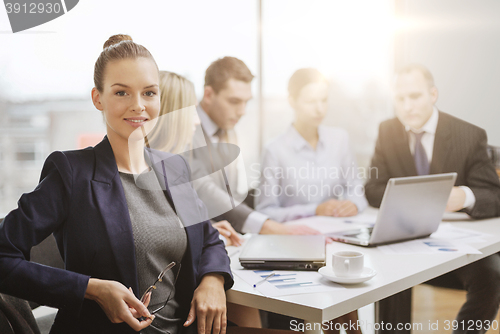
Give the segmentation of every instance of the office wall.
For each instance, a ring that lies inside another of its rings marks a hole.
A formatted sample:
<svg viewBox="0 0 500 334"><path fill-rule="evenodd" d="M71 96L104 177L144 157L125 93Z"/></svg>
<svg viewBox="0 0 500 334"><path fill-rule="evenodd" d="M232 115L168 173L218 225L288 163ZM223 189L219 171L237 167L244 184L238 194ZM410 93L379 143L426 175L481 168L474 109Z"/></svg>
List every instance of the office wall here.
<svg viewBox="0 0 500 334"><path fill-rule="evenodd" d="M395 16L400 19L399 30L395 38L395 62L396 68L405 64L416 62L426 65L434 75L436 84L440 94L437 106L442 110L484 128L488 134L490 144L500 145L500 0L395 0Z"/></svg>
<svg viewBox="0 0 500 334"><path fill-rule="evenodd" d="M355 1L335 0L275 0L263 2L263 91L264 95L262 141L266 143L286 131L296 116L288 101L287 81L297 69L312 67L322 72L330 82L330 90L327 114L323 125L345 128L349 133L352 148L356 154L359 166L368 168L378 132L378 124L392 115L392 106L389 91L389 84L393 69L393 29L392 25L394 0L359 0Z"/></svg>

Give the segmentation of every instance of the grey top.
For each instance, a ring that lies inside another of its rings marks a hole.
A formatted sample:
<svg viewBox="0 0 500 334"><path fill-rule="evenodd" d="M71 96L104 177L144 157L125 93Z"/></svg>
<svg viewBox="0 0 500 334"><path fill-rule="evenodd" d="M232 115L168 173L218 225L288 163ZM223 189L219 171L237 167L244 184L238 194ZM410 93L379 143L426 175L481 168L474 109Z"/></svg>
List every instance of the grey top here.
<svg viewBox="0 0 500 334"><path fill-rule="evenodd" d="M171 292L170 298L165 308L156 313L153 324L140 332L144 334L163 333L177 334L181 319L173 317L178 306L175 296L174 281L187 247L187 237L183 226L167 200L165 195L161 188L153 171L149 171L139 175L120 173L122 183L127 203L133 231L139 286L139 296L156 281L160 272L172 261L176 261L176 266L165 275L162 282L156 284L157 289L152 292L151 301L148 307L150 311L155 310L163 304Z"/></svg>

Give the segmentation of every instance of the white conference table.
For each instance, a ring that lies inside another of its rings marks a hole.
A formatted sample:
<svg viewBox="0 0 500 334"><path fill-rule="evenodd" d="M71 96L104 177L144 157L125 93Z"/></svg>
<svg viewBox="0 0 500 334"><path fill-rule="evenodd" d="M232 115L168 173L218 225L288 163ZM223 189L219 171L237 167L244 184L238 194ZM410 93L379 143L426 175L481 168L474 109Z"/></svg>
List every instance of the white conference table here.
<svg viewBox="0 0 500 334"><path fill-rule="evenodd" d="M451 216L451 223L455 226L493 235L485 238L483 242L470 244L480 250L482 254L409 254L385 254L376 248L367 248L335 242L327 246L327 265L331 258L332 252L343 250L354 250L363 252L365 256L365 266L375 269L378 273L372 280L356 285L345 285L346 289L328 293L303 294L277 297L266 297L234 274L235 283L232 289L227 292L227 300L230 302L303 319L310 323L322 323L405 290L448 272L500 251L500 218L489 219L476 221L466 219L460 222L466 215ZM323 232L322 225L328 224L328 218L320 221L311 221L313 227L317 228ZM231 257L231 264L234 269L241 269L238 259L238 253ZM376 215L376 209L369 208L366 215ZM313 330L308 333L321 333ZM230 255L235 252L228 251Z"/></svg>

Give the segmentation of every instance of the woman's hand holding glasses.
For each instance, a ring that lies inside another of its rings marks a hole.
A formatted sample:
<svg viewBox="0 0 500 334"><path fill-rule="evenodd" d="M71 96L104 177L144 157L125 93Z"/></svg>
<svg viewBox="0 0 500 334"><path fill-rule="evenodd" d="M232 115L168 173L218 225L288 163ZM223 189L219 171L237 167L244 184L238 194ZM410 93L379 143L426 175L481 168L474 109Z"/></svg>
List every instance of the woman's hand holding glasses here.
<svg viewBox="0 0 500 334"><path fill-rule="evenodd" d="M141 299L141 302L145 305L143 306L148 307L151 300L151 293L153 292L148 292L148 293L144 295ZM130 311L135 318L141 318L138 320L142 321L145 320L145 317L136 310L133 308L129 308ZM150 312L150 316L149 317L152 321L154 318L153 313ZM133 292L132 288L129 288L129 290L132 294Z"/></svg>
<svg viewBox="0 0 500 334"><path fill-rule="evenodd" d="M112 323L118 323L125 322L137 332L149 326L154 318L147 309L149 302L150 296L145 298L145 304L136 298L134 294L122 284L118 282L109 280L103 280L92 278L89 281L85 295L85 298L96 301L103 310ZM147 318L143 321L140 321L140 317Z"/></svg>

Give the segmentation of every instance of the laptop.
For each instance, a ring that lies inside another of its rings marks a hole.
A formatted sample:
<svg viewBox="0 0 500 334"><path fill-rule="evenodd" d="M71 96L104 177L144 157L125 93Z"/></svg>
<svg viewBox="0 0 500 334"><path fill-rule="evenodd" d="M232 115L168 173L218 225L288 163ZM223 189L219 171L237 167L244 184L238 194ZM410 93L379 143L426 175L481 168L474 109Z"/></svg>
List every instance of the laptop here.
<svg viewBox="0 0 500 334"><path fill-rule="evenodd" d="M331 233L326 235L336 241L369 247L426 237L437 230L441 221L453 186L457 177L457 173L447 173L412 177L392 178L388 181L375 224L372 228L367 228Z"/></svg>
<svg viewBox="0 0 500 334"><path fill-rule="evenodd" d="M239 257L240 264L245 268L250 269L283 270L317 270L325 265L325 258L326 254L325 245L325 237L322 235L253 235L246 243L243 248Z"/></svg>

